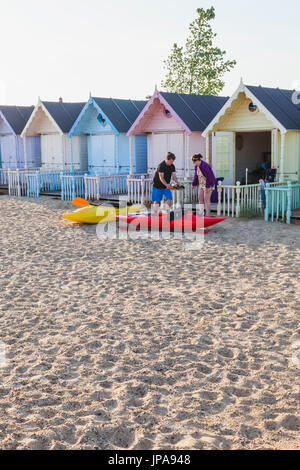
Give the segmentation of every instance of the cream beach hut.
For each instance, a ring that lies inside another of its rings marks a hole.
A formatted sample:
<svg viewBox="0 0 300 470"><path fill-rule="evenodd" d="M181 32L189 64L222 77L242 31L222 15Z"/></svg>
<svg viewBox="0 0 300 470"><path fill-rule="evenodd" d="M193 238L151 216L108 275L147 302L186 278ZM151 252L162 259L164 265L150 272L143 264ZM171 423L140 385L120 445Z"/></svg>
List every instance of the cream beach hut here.
<svg viewBox="0 0 300 470"><path fill-rule="evenodd" d="M47 170L55 170L68 171L79 170L86 171L88 168L87 136L68 137L68 133L86 103L64 103L61 99L57 102L42 101L39 99L21 135L26 142L27 137L36 136L40 136L41 142L41 168Z"/></svg>
<svg viewBox="0 0 300 470"><path fill-rule="evenodd" d="M237 181L244 183L247 175L251 176L263 161L269 160L270 166L277 169L277 179L281 182L289 180L293 182L299 182L300 158L300 101L298 93L292 90L245 85L242 80L240 85L232 97L228 100L203 132L203 136L211 140L212 165L217 177L225 177L224 184L233 184ZM258 183L258 181L247 181L251 183Z"/></svg>

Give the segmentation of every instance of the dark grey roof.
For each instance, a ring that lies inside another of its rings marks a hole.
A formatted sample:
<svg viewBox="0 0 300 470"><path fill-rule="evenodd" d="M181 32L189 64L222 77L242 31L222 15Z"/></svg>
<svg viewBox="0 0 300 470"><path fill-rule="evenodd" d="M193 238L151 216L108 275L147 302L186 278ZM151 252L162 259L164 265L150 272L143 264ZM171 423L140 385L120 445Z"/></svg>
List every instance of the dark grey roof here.
<svg viewBox="0 0 300 470"><path fill-rule="evenodd" d="M64 133L68 133L72 127L78 116L86 103L75 103L55 102L51 102L41 101L51 115L62 131Z"/></svg>
<svg viewBox="0 0 300 470"><path fill-rule="evenodd" d="M0 111L3 115L17 136L21 134L28 120L34 109L34 106L8 106L4 105L0 107Z"/></svg>
<svg viewBox="0 0 300 470"><path fill-rule="evenodd" d="M293 101L294 90L287 90L276 88L269 88L258 86L250 86L246 85L247 88L287 130L300 130L300 104L295 104Z"/></svg>
<svg viewBox="0 0 300 470"><path fill-rule="evenodd" d="M100 98L94 97L94 99L97 104L105 114L112 123L118 132L126 133L137 118L145 106L147 102L143 101L121 99L107 98Z"/></svg>
<svg viewBox="0 0 300 470"><path fill-rule="evenodd" d="M174 93L160 92L161 95L168 103L191 131L203 131L208 125L220 110L229 98L227 97L221 97L209 95L202 95L188 94Z"/></svg>

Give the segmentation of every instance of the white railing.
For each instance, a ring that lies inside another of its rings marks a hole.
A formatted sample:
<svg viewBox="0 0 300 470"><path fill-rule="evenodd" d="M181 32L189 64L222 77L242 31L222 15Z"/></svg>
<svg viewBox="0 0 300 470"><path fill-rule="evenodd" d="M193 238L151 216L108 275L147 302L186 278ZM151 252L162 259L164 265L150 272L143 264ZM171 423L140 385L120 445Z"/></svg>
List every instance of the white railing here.
<svg viewBox="0 0 300 470"><path fill-rule="evenodd" d="M217 214L218 216L222 215L230 217L240 217L240 215L246 213L254 215L262 213L263 209L263 204L261 196L261 188L260 184L241 185L239 181L234 185L225 185L220 181L217 188L218 194ZM271 187L284 185L284 183L275 182L270 184Z"/></svg>
<svg viewBox="0 0 300 470"><path fill-rule="evenodd" d="M122 195L127 193L127 185L126 183L127 175L113 175L105 176L97 175L91 176L85 173L84 177L85 193L85 199L92 199L96 200L101 198L113 195Z"/></svg>
<svg viewBox="0 0 300 470"><path fill-rule="evenodd" d="M30 171L21 169L11 170L10 169L7 171L8 193L11 196L15 196L19 197L28 195L27 194L27 173L28 175Z"/></svg>
<svg viewBox="0 0 300 470"><path fill-rule="evenodd" d="M128 201L135 204L143 204L147 202L151 202L152 196L152 185L153 177L150 177L148 173L147 175L133 175L127 177ZM197 191L192 191L192 180L178 178L180 184L184 185L185 189L183 190L176 190L172 191L173 199L173 205L177 207L181 207L184 203L188 203L197 202Z"/></svg>
<svg viewBox="0 0 300 470"><path fill-rule="evenodd" d="M151 201L152 185L152 178L149 177L149 175L133 175L127 177L127 196L128 202L138 204L143 204L147 202Z"/></svg>

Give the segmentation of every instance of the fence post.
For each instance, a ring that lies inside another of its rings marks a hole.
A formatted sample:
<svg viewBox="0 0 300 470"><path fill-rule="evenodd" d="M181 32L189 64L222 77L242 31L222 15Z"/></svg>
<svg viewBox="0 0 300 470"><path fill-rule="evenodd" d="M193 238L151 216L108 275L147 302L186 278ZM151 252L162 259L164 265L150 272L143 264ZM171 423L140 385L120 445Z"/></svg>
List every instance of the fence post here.
<svg viewBox="0 0 300 470"><path fill-rule="evenodd" d="M10 197L11 194L11 171L8 167L7 173L8 185L8 193Z"/></svg>
<svg viewBox="0 0 300 470"><path fill-rule="evenodd" d="M218 196L217 213L218 216L220 216L222 211L222 182L220 181L219 180L217 188Z"/></svg>
<svg viewBox="0 0 300 470"><path fill-rule="evenodd" d="M142 175L141 180L141 204L144 205L145 197L145 177L146 176Z"/></svg>
<svg viewBox="0 0 300 470"><path fill-rule="evenodd" d="M236 194L237 198L236 209L236 217L238 218L240 215L240 204L241 190L241 186L240 188L241 183L238 181L236 184Z"/></svg>
<svg viewBox="0 0 300 470"><path fill-rule="evenodd" d="M269 195L270 183L267 183L265 189L266 200L265 217L265 221L268 222L269 218L269 205L270 199Z"/></svg>
<svg viewBox="0 0 300 470"><path fill-rule="evenodd" d="M97 200L100 200L100 175L98 175L97 174L96 179L97 191L96 189L97 196Z"/></svg>
<svg viewBox="0 0 300 470"><path fill-rule="evenodd" d="M291 181L288 181L287 186L288 184L287 199L287 211L286 220L287 224L289 224L291 223L292 207L292 186Z"/></svg>
<svg viewBox="0 0 300 470"><path fill-rule="evenodd" d="M86 172L84 175L84 187L85 195L85 199L87 199L87 179L88 175Z"/></svg>
<svg viewBox="0 0 300 470"><path fill-rule="evenodd" d="M20 197L21 195L21 191L20 178L20 174L19 169L16 169L16 173L17 189L17 196Z"/></svg>
<svg viewBox="0 0 300 470"><path fill-rule="evenodd" d="M37 199L40 195L41 185L41 178L40 173L41 172L37 171L35 177L36 175L36 186L35 191Z"/></svg>

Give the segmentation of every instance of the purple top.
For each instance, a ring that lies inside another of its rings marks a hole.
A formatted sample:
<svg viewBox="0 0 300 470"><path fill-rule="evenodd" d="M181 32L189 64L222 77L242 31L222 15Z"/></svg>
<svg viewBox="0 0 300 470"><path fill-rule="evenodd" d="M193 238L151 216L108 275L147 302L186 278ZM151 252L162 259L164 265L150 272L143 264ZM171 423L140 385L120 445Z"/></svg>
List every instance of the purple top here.
<svg viewBox="0 0 300 470"><path fill-rule="evenodd" d="M216 179L212 169L211 168L209 164L202 160L201 159L200 169L203 175L206 179L206 188L208 188L215 187L216 181ZM197 170L197 166L195 166L195 172L192 185L194 186L198 186L199 184Z"/></svg>

